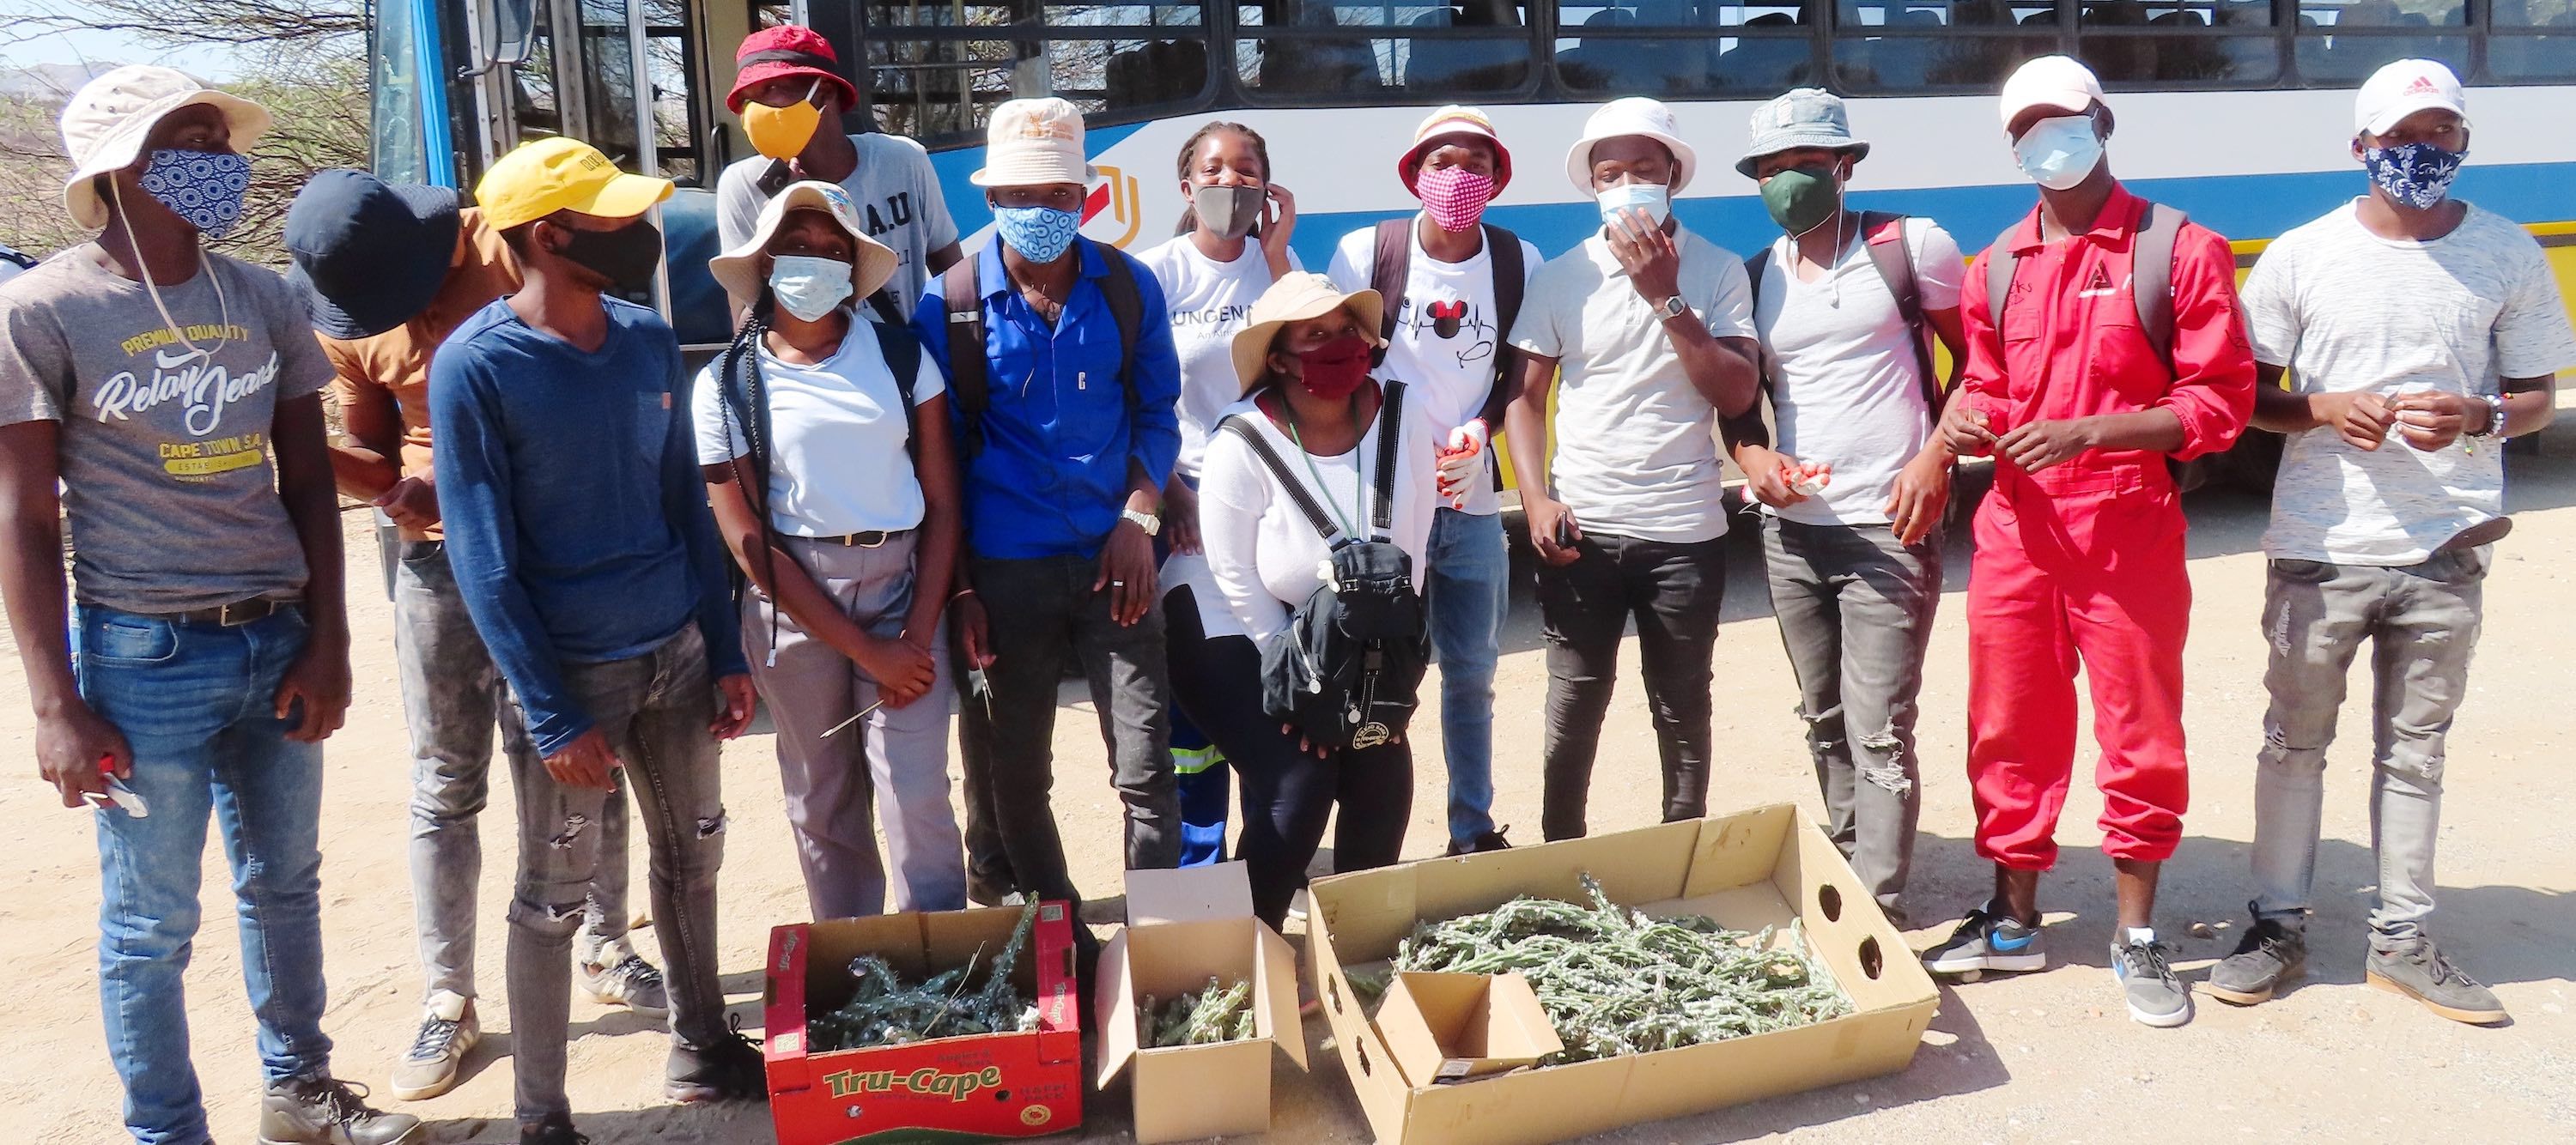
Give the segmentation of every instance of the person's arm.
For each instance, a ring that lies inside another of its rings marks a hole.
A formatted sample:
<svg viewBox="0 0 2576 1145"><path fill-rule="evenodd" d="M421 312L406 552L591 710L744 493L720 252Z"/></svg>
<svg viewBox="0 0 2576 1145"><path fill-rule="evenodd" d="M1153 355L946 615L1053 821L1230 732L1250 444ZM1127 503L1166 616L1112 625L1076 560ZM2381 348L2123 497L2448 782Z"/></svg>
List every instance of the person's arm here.
<svg viewBox="0 0 2576 1145"><path fill-rule="evenodd" d="M0 427L0 596L4 596L9 624L27 681L37 726L34 745L41 776L56 788L64 807L81 807L86 796L104 791L103 765L121 777L131 773L131 751L122 733L88 706L79 693L69 656L69 627L58 483L59 422L39 418Z"/></svg>
<svg viewBox="0 0 2576 1145"><path fill-rule="evenodd" d="M1135 396L1129 407L1130 452L1124 510L1150 516L1159 514L1162 489L1176 464L1180 442L1177 415L1180 374L1164 293L1150 272L1130 263L1142 304L1142 317L1133 354ZM1094 591L1111 593L1113 617L1123 626L1141 622L1160 596L1153 539L1134 523L1122 519L1113 527L1102 548ZM1119 251L1103 248L1103 258L1125 258Z"/></svg>
<svg viewBox="0 0 2576 1145"><path fill-rule="evenodd" d="M1272 494L1263 466L1245 444L1230 432L1213 434L1202 468L1202 528L1210 574L1228 611L1258 645L1287 630L1290 609L1269 592L1260 577L1257 564L1259 522Z"/></svg>
<svg viewBox="0 0 2576 1145"><path fill-rule="evenodd" d="M1990 250L1977 256L1968 266L1963 279L1959 307L1963 348L1957 388L1945 403L1933 435L1958 456L1985 456L1991 453L1996 439L1993 429L1997 413L2003 409L2009 394L2000 335L1992 318L1985 278Z"/></svg>
<svg viewBox="0 0 2576 1145"><path fill-rule="evenodd" d="M963 259L962 248L958 242L951 241L930 251L926 257L926 265L931 276L938 276Z"/></svg>
<svg viewBox="0 0 2576 1145"><path fill-rule="evenodd" d="M308 570L302 605L308 627L307 644L291 664L275 693L275 715L284 720L300 700L303 714L287 736L302 742L319 742L341 727L352 689L345 597L346 563L321 393L278 401L272 426L277 492L295 530Z"/></svg>
<svg viewBox="0 0 2576 1145"><path fill-rule="evenodd" d="M1543 562L1553 565L1569 564L1578 556L1574 550L1559 544L1559 532L1579 538L1580 524L1570 520L1567 507L1555 499L1550 469L1548 411L1558 382L1560 359L1532 351L1525 340L1521 348L1521 377L1518 393L1507 407L1505 416L1507 441L1524 516L1533 545Z"/></svg>
<svg viewBox="0 0 2576 1145"><path fill-rule="evenodd" d="M1754 363L1760 348L1748 335L1749 288L1744 286L1744 272L1740 264L1733 266L1731 279L1722 272L1720 289L1709 314L1704 315L1685 297L1683 312L1660 322L1693 389L1723 417L1738 416L1750 408L1758 395L1759 379ZM1631 284L1651 307L1680 296L1680 251L1671 234L1654 224L1642 211L1633 210L1606 228L1606 241L1627 272Z"/></svg>
<svg viewBox="0 0 2576 1145"><path fill-rule="evenodd" d="M2036 471L2093 450L2154 452L2185 460L2223 450L2234 443L2248 423L2255 401L2256 361L2235 285L2233 252L2223 238L2195 225L2181 233L2172 278L2174 325L2171 354L2175 379L2164 397L2145 410L2024 424L2005 433L1998 447L2025 471Z"/></svg>
<svg viewBox="0 0 2576 1145"><path fill-rule="evenodd" d="M1508 337L1510 332L1497 328L1495 332L1495 348L1498 364L1494 383L1476 416L1491 428L1503 428L1509 405L1520 391L1523 378L1517 361L1519 354ZM1529 243L1523 242L1524 285L1523 296L1526 304L1528 279L1534 275L1540 263Z"/></svg>
<svg viewBox="0 0 2576 1145"><path fill-rule="evenodd" d="M693 407L675 335L664 328L660 332L667 358L665 397L671 407L661 459L660 473L663 510L682 538L697 593L695 621L705 644L708 669L721 696L722 707L709 729L720 739L732 739L746 730L757 708L740 636L739 617L730 589L727 547L718 535L696 455Z"/></svg>
<svg viewBox="0 0 2576 1145"><path fill-rule="evenodd" d="M365 379L362 368L339 347L325 342L322 347L335 372L329 391L340 409L345 440L331 444L331 463L339 491L355 499L372 502L392 488L400 478L399 450L401 430L398 408L389 392Z"/></svg>
<svg viewBox="0 0 2576 1145"><path fill-rule="evenodd" d="M963 536L962 492L953 439L943 431L949 420L947 395L938 393L919 404L917 422L924 428L915 469L925 503L921 538L915 556L915 594L907 615L903 638L926 650L946 604L946 595L958 572ZM923 381L931 380L925 368Z"/></svg>

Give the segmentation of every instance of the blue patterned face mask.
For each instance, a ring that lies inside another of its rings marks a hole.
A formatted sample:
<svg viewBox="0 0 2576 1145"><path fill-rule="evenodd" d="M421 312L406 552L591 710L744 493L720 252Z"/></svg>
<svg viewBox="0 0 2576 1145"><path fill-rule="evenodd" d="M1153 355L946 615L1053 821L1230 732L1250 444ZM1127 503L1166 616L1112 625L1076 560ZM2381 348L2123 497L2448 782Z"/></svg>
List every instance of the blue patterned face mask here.
<svg viewBox="0 0 2576 1145"><path fill-rule="evenodd" d="M176 215L193 225L205 239L222 239L239 223L250 176L250 159L230 151L210 152L176 149L155 150L140 180L141 187Z"/></svg>
<svg viewBox="0 0 2576 1145"><path fill-rule="evenodd" d="M1068 250L1080 228L1081 218L1076 212L1040 206L1027 207L996 207L995 212L996 228L1004 242L1030 262L1040 264L1052 263Z"/></svg>
<svg viewBox="0 0 2576 1145"><path fill-rule="evenodd" d="M2364 147L2362 154L2363 162L2375 185L2399 203L2420 210L2432 208L2444 200L2468 153L2445 150L2433 144L2417 142L2387 147Z"/></svg>

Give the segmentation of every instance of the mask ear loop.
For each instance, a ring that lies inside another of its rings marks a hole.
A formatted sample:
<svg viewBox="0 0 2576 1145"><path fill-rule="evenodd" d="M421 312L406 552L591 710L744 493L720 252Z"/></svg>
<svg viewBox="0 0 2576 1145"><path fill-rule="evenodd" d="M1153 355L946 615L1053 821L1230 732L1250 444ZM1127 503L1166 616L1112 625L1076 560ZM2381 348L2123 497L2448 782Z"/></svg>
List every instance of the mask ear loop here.
<svg viewBox="0 0 2576 1145"><path fill-rule="evenodd" d="M144 261L121 198L121 191L112 175L108 181L118 220L136 256L136 267L156 310L175 339L197 357L211 360L212 353L190 340L168 310ZM218 300L220 328L225 337L214 345L218 351L228 345L230 328L228 301L204 251L201 240L198 249L200 271L212 286Z"/></svg>

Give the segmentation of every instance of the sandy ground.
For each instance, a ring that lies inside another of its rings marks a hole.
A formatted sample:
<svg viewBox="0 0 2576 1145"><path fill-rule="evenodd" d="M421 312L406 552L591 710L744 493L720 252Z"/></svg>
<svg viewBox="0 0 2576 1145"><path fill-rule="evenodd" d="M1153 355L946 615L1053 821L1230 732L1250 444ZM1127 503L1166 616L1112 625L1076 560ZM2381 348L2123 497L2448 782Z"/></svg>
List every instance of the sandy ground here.
<svg viewBox="0 0 2576 1145"><path fill-rule="evenodd" d="M2576 428L2516 463L2517 533L2501 546L2488 591L2489 630L2453 744L2436 929L2464 966L2495 985L2517 1020L2503 1030L2460 1027L2361 984L2364 915L2375 875L2366 810L2368 730L2350 705L2329 786L2311 981L2271 1005L2244 1011L2203 999L2192 1025L2169 1033L2131 1024L2106 969L2110 866L2094 847L2099 800L2079 781L2059 834L2067 856L2045 889L2054 970L1943 990L1940 1014L1907 1072L1606 1136L1621 1143L1708 1142L1777 1135L1961 1141L2463 1136L2523 1142L2575 1137L2576 859L2551 826L2576 819L2567 766L2568 553L2576 550ZM328 751L325 912L337 1072L378 1085L413 1031L419 990L405 859L409 758L371 539L352 529L357 700ZM0 1137L66 1145L120 1140L118 1086L102 1045L95 989L96 863L88 812L65 811L30 773L0 787L0 961L27 974L0 1001L0 1104L16 1125ZM2195 610L2187 720L2199 775L2186 843L2169 870L2160 922L2195 970L2232 947L2247 897L2253 763L2262 708L2260 500L2214 491L2192 498ZM1748 545L1740 546L1717 663L1718 810L1788 799L1818 808L1776 634ZM1986 888L1987 870L1973 858L1962 748L1964 539L1956 537L1924 701L1925 818L1912 892L1925 946ZM770 1140L762 1106L683 1110L659 1101L664 1039L635 1018L576 1001L570 1090L583 1129L598 1143ZM731 826L721 899L725 983L747 1028L754 1027L767 929L805 910L766 737L732 744L725 754ZM259 1080L222 858L209 851L206 922L188 978L197 1064L223 1141L254 1138ZM456 1092L406 1108L431 1122L433 1142L511 1142L502 921L512 863L510 787L496 781L486 822L480 960L487 1039ZM1544 667L1534 606L1521 586L1498 685L1498 818L1536 839ZM1091 715L1070 688L1058 722L1057 804L1082 883L1094 895L1116 893L1116 816ZM1595 830L1646 824L1655 817L1654 740L1633 674L1613 707L1592 805ZM1274 1138L1293 1142L1369 1139L1320 1020L1309 1023L1313 1074L1279 1079ZM1420 721L1412 854L1435 855L1443 842L1436 718ZM1123 1140L1125 1093L1093 1098L1081 1140ZM25 761L31 721L20 704L0 703L13 757ZM21 695L16 657L7 656L0 695Z"/></svg>

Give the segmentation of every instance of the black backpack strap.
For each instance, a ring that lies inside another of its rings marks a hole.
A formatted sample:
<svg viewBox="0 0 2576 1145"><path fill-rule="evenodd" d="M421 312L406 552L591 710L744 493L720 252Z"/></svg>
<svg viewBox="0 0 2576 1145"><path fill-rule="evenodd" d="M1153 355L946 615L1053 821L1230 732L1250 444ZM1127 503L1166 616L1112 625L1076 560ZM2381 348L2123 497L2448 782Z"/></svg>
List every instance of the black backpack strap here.
<svg viewBox="0 0 2576 1145"><path fill-rule="evenodd" d="M1392 501L1402 434L1405 385L1401 380L1384 383L1379 418L1379 440L1373 480L1372 540L1391 533Z"/></svg>
<svg viewBox="0 0 2576 1145"><path fill-rule="evenodd" d="M1329 547L1342 535L1323 506L1290 469L1265 437L1241 413L1224 418L1217 429L1222 432L1231 432L1244 441Z"/></svg>
<svg viewBox="0 0 2576 1145"><path fill-rule="evenodd" d="M2017 223L2001 232L1986 253L1985 277L1988 294L1989 319L2000 345L2007 304L2018 265L2018 255L2012 244L2021 224Z"/></svg>
<svg viewBox="0 0 2576 1145"><path fill-rule="evenodd" d="M875 315L881 326L905 327L909 318L889 288L881 288L867 297L865 304Z"/></svg>
<svg viewBox="0 0 2576 1145"><path fill-rule="evenodd" d="M971 460L981 452L984 441L983 417L990 401L989 378L983 307L980 286L980 256L968 255L939 277L946 310L950 389L958 414L965 457Z"/></svg>
<svg viewBox="0 0 2576 1145"><path fill-rule="evenodd" d="M1908 216L1886 212L1862 212L1861 225L1870 259L1894 298L1901 317L1909 331L1928 408L1938 413L1941 402L1941 382L1935 370L1929 344L1931 334L1923 309L1918 278L1904 229Z"/></svg>
<svg viewBox="0 0 2576 1145"><path fill-rule="evenodd" d="M1528 272L1521 242L1513 232L1487 223L1483 229L1490 261L1495 301L1495 362L1498 379L1508 384L1519 356L1508 341L1523 302Z"/></svg>
<svg viewBox="0 0 2576 1145"><path fill-rule="evenodd" d="M1372 365L1381 364L1396 332L1405 301L1409 275L1412 217L1382 220L1374 229L1370 286L1382 299L1381 344L1375 352Z"/></svg>
<svg viewBox="0 0 2576 1145"><path fill-rule="evenodd" d="M1122 355L1119 376L1131 410L1139 403L1133 374L1135 354L1142 323L1143 306L1140 287L1136 283L1134 266L1122 252L1105 244L1098 244L1106 265L1106 272L1100 284L1104 301L1112 316L1119 336Z"/></svg>
<svg viewBox="0 0 2576 1145"><path fill-rule="evenodd" d="M919 460L921 428L918 413L916 390L923 354L921 345L908 328L898 323L877 323L873 326L884 363L892 375L902 404L907 427L906 450L916 464Z"/></svg>
<svg viewBox="0 0 2576 1145"><path fill-rule="evenodd" d="M2133 236L2131 285L2141 332L2170 373L2173 367L2174 311L2172 293L2172 271L2179 230L2188 220L2184 212L2150 202L2141 204L2141 212Z"/></svg>

